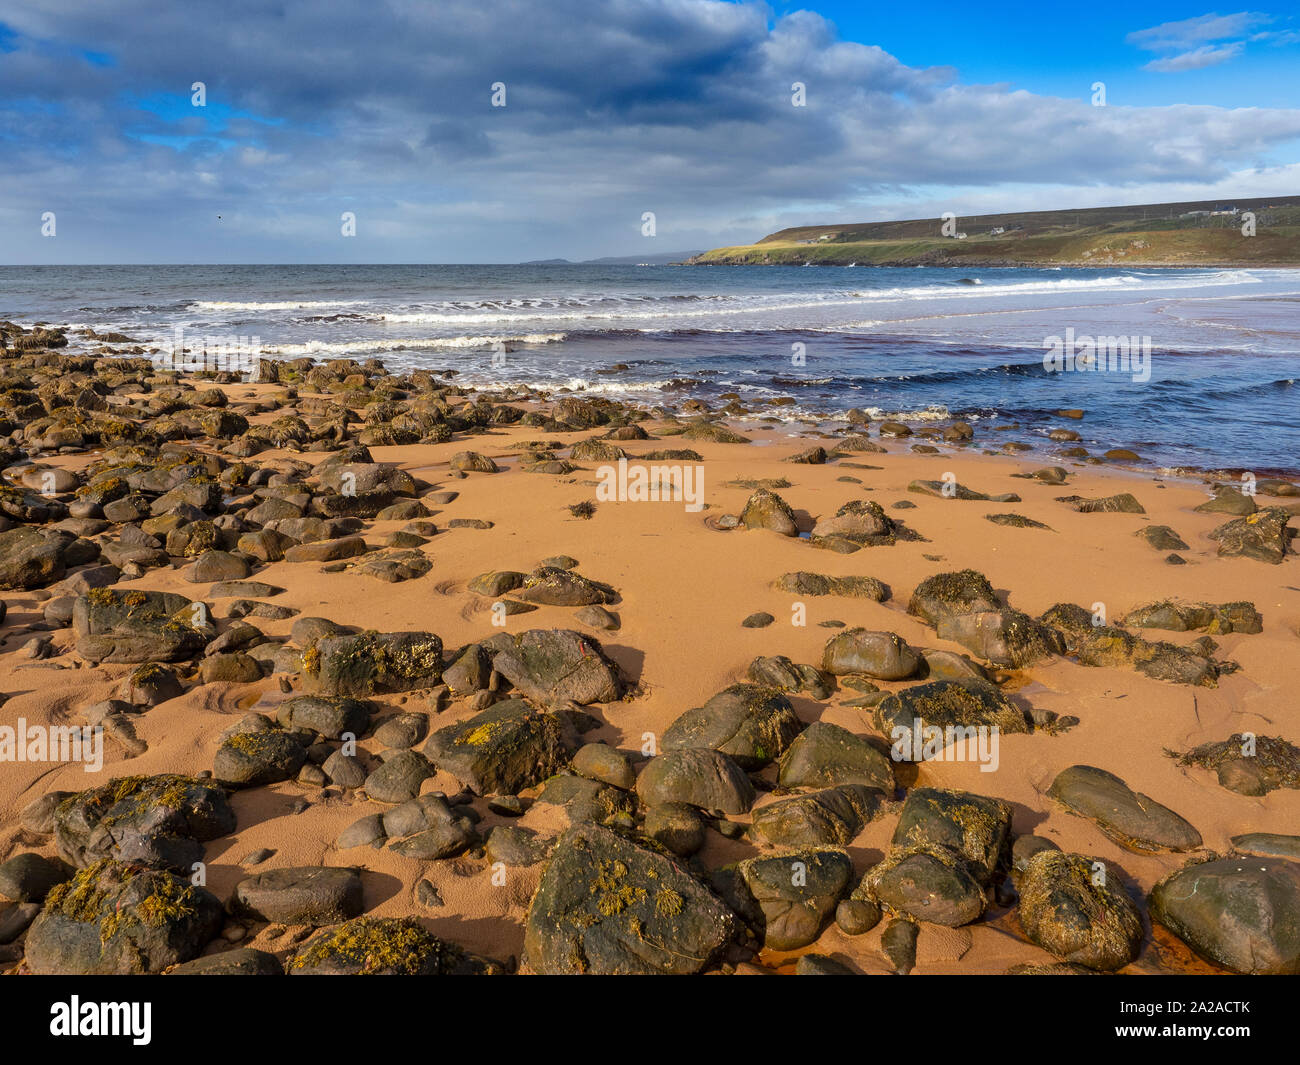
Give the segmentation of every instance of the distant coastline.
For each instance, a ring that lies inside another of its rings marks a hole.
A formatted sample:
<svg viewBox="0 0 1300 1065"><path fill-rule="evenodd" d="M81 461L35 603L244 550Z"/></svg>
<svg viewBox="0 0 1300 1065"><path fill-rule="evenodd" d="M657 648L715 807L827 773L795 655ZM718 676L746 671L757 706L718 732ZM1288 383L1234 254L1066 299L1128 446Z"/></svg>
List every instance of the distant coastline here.
<svg viewBox="0 0 1300 1065"><path fill-rule="evenodd" d="M717 248L685 260L685 265L749 265L997 268L1090 267L1157 267L1284 268L1300 266L1300 196L1230 201L1207 201L960 217L955 215L901 221L796 227L769 234L753 244Z"/></svg>

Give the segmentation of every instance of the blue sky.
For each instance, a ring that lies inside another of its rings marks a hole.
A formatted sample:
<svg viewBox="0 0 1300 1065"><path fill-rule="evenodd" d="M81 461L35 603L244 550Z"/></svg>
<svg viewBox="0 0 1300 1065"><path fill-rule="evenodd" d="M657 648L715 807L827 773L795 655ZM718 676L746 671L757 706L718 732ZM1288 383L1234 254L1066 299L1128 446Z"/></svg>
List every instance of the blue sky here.
<svg viewBox="0 0 1300 1065"><path fill-rule="evenodd" d="M1281 8L1216 9L1174 4L759 4L698 0L384 0L373 2L206 0L161 7L151 0L34 0L0 12L0 262L467 262L670 252L749 241L785 225L1174 200L1297 194L1300 186L1300 18ZM1106 107L1092 106L1093 83L1105 83ZM343 213L356 215L356 237L342 236ZM495 82L506 85L506 107L491 106ZM193 106L191 85L204 82L206 106ZM56 216L56 236L40 235L46 211ZM646 211L656 216L655 236L641 234ZM805 85L805 106L794 106L793 83Z"/></svg>

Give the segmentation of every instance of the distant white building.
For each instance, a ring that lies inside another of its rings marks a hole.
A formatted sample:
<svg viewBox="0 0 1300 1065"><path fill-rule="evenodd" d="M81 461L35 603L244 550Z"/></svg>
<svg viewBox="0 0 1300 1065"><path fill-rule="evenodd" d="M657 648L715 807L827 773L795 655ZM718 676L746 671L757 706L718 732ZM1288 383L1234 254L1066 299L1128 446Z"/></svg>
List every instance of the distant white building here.
<svg viewBox="0 0 1300 1065"><path fill-rule="evenodd" d="M1000 226L992 228L990 235L1000 235L1005 233L1005 227Z"/></svg>

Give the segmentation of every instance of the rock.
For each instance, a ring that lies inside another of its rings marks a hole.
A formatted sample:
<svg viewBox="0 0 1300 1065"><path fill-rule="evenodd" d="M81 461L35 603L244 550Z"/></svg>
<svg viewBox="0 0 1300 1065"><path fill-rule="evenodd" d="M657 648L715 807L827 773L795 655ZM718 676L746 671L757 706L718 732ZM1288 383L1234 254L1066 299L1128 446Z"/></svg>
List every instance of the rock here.
<svg viewBox="0 0 1300 1065"><path fill-rule="evenodd" d="M1144 540L1148 545L1157 550L1167 551L1189 550L1189 545L1178 536L1169 526L1163 525L1141 527L1134 535Z"/></svg>
<svg viewBox="0 0 1300 1065"><path fill-rule="evenodd" d="M757 770L779 757L803 728L788 699L776 689L750 684L735 684L709 699L703 706L686 711L671 724L661 737L664 750L688 748L709 748L727 755L744 770Z"/></svg>
<svg viewBox="0 0 1300 1065"><path fill-rule="evenodd" d="M290 562L328 562L344 560L365 554L368 549L364 539L359 536L346 536L338 538L302 543L287 549L284 554L284 560Z"/></svg>
<svg viewBox="0 0 1300 1065"><path fill-rule="evenodd" d="M522 587L517 593L517 598L522 601L542 605L567 606L579 606L610 603L617 599L617 593L611 587L584 577L572 571L556 567L540 567L525 578Z"/></svg>
<svg viewBox="0 0 1300 1065"><path fill-rule="evenodd" d="M55 791L45 794L26 805L19 814L19 825L27 831L39 835L49 835L56 831L56 811L60 803L78 793Z"/></svg>
<svg viewBox="0 0 1300 1065"><path fill-rule="evenodd" d="M332 753L321 766L329 781L343 788L354 788L363 786L367 774L364 766L358 758L344 754L339 750Z"/></svg>
<svg viewBox="0 0 1300 1065"><path fill-rule="evenodd" d="M1127 894L1108 871L1098 874L1096 860L1082 855L1062 853L1053 849L1042 849L1029 858L1019 880L1019 921L1028 939L1063 961L1080 964L1095 970L1114 971L1136 959L1143 936L1142 918Z"/></svg>
<svg viewBox="0 0 1300 1065"><path fill-rule="evenodd" d="M892 796L895 786L891 760L866 738L828 722L813 722L793 741L781 759L779 781L782 787L822 787L849 784L861 785L879 790L886 796Z"/></svg>
<svg viewBox="0 0 1300 1065"><path fill-rule="evenodd" d="M491 459L479 453L471 451L464 451L454 454L449 463L450 469L468 472L495 473L500 471L500 467Z"/></svg>
<svg viewBox="0 0 1300 1065"><path fill-rule="evenodd" d="M1300 836L1271 833L1249 833L1232 837L1231 842L1235 850L1241 853L1272 857L1300 860Z"/></svg>
<svg viewBox="0 0 1300 1065"><path fill-rule="evenodd" d="M619 698L622 690L616 665L606 657L600 644L592 638L572 630L530 630L516 636L500 633L482 643L493 656L493 668L514 686L519 695L543 705L561 704L570 701L583 705L600 702L611 702Z"/></svg>
<svg viewBox="0 0 1300 1065"><path fill-rule="evenodd" d="M437 685L442 675L442 641L438 636L425 632L363 633L355 635L322 637L302 655L304 686L311 693L330 696L363 696L379 693L400 692Z"/></svg>
<svg viewBox="0 0 1300 1065"><path fill-rule="evenodd" d="M173 976L193 975L200 976L283 975L283 969L274 954L251 948L237 948L201 957L180 964L168 970L166 975Z"/></svg>
<svg viewBox="0 0 1300 1065"><path fill-rule="evenodd" d="M1236 632L1250 634L1262 632L1262 618L1252 603L1240 601L1216 605L1208 603L1185 603L1166 600L1136 607L1125 615L1121 624L1136 628L1153 628L1174 631L1189 631L1202 630L1218 635Z"/></svg>
<svg viewBox="0 0 1300 1065"><path fill-rule="evenodd" d="M753 811L752 823L755 833L774 846L791 848L825 846L847 846L881 811L881 792L857 784L846 784L812 793L778 801Z"/></svg>
<svg viewBox="0 0 1300 1065"><path fill-rule="evenodd" d="M609 785L564 772L548 779L536 799L537 803L562 807L570 825L586 822L625 828L630 827L632 815L635 809L635 800L629 793Z"/></svg>
<svg viewBox="0 0 1300 1065"><path fill-rule="evenodd" d="M397 804L405 802L416 797L424 780L433 775L433 769L426 758L417 752L406 750L401 750L394 753L365 779L364 788L368 796L378 802Z"/></svg>
<svg viewBox="0 0 1300 1065"><path fill-rule="evenodd" d="M937 627L937 636L960 644L968 650L993 664L1011 668L1024 668L1064 652L1064 643L1056 632L1022 612L1010 608L948 617L940 620Z"/></svg>
<svg viewBox="0 0 1300 1065"><path fill-rule="evenodd" d="M1120 493L1112 496L1094 499L1088 499L1078 496L1057 497L1057 501L1070 504L1073 509L1081 513L1118 513L1145 514L1146 512L1137 499L1130 493Z"/></svg>
<svg viewBox="0 0 1300 1065"><path fill-rule="evenodd" d="M359 916L363 909L361 877L355 869L308 866L270 870L245 879L236 886L232 906L236 914L264 921L291 924L327 925Z"/></svg>
<svg viewBox="0 0 1300 1065"><path fill-rule="evenodd" d="M1243 734L1234 734L1225 740L1198 746L1180 757L1179 764L1196 766L1215 772L1222 787L1242 795L1261 796L1279 788L1300 789L1300 748L1279 737L1251 736L1249 742Z"/></svg>
<svg viewBox="0 0 1300 1065"><path fill-rule="evenodd" d="M490 863L500 862L509 867L528 867L543 861L550 855L553 841L540 840L535 832L515 825L499 825L491 830L486 843L486 855Z"/></svg>
<svg viewBox="0 0 1300 1065"><path fill-rule="evenodd" d="M522 586L526 575L516 571L490 571L474 577L468 584L468 590L482 596L497 598Z"/></svg>
<svg viewBox="0 0 1300 1065"><path fill-rule="evenodd" d="M894 544L899 538L906 538L906 531L886 514L877 502L866 500L853 500L840 507L834 516L819 519L812 530L810 541L813 546L849 553L862 547Z"/></svg>
<svg viewBox="0 0 1300 1065"><path fill-rule="evenodd" d="M243 557L219 550L210 550L200 554L187 574L186 579L193 583L208 583L231 580L240 580L249 576L250 570L249 564Z"/></svg>
<svg viewBox="0 0 1300 1065"><path fill-rule="evenodd" d="M740 516L740 524L747 529L764 529L775 532L780 535L792 537L797 535L798 531L794 513L788 504L777 494L767 489L759 488L750 497Z"/></svg>
<svg viewBox="0 0 1300 1065"><path fill-rule="evenodd" d="M881 950L885 957L894 968L895 974L906 975L915 967L917 942L919 934L919 928L915 921L904 919L895 919L890 921L881 937Z"/></svg>
<svg viewBox="0 0 1300 1065"><path fill-rule="evenodd" d="M617 631L621 625L619 615L610 611L599 605L589 605L574 612L574 618L581 623L597 629L608 631Z"/></svg>
<svg viewBox="0 0 1300 1065"><path fill-rule="evenodd" d="M540 782L558 771L567 763L570 749L569 732L558 716L537 710L521 699L511 699L494 705L467 719L434 732L424 747L425 756L441 770L449 773L476 794L504 793L513 794Z"/></svg>
<svg viewBox="0 0 1300 1065"><path fill-rule="evenodd" d="M945 619L969 614L1000 611L1002 607L993 588L986 577L976 571L968 569L962 571L938 574L924 580L916 588L909 602L907 613L920 618L935 628Z"/></svg>
<svg viewBox="0 0 1300 1065"><path fill-rule="evenodd" d="M1208 537L1218 542L1218 555L1222 557L1243 557L1273 564L1279 564L1291 550L1288 523L1293 515L1284 507L1270 507L1228 522L1212 531Z"/></svg>
<svg viewBox="0 0 1300 1065"><path fill-rule="evenodd" d="M1127 849L1141 853L1192 850L1202 845L1202 837L1192 826L1177 814L1141 793L1135 793L1118 776L1094 767L1075 764L1058 774L1047 794L1071 812L1094 822L1107 836Z"/></svg>
<svg viewBox="0 0 1300 1065"><path fill-rule="evenodd" d="M25 944L25 961L32 973L71 975L154 973L197 956L220 929L223 919L222 906L211 893L169 872L137 864L103 859L81 870L72 880L53 889L47 897L45 907L28 932Z"/></svg>
<svg viewBox="0 0 1300 1065"><path fill-rule="evenodd" d="M203 684L218 682L235 683L251 683L262 679L262 670L257 660L242 652L219 654L204 658L200 666L199 681Z"/></svg>
<svg viewBox="0 0 1300 1065"><path fill-rule="evenodd" d="M1149 898L1152 919L1162 924L1207 960L1238 973L1257 975L1294 975L1300 972L1300 864L1275 858L1227 858L1187 866L1156 883Z"/></svg>
<svg viewBox="0 0 1300 1065"><path fill-rule="evenodd" d="M876 727L890 739L893 758L903 761L921 761L928 757L937 757L953 740L978 735L964 730L983 728L1006 734L1030 732L1030 725L1024 712L997 688L985 682L936 681L911 687L887 696L876 705L874 715ZM943 730L943 741L939 742L932 729ZM932 743L938 743L932 755Z"/></svg>
<svg viewBox="0 0 1300 1065"><path fill-rule="evenodd" d="M705 841L705 825L698 811L688 804L679 802L666 802L649 808L645 813L644 830L646 835L681 857L688 857L701 849Z"/></svg>
<svg viewBox="0 0 1300 1065"><path fill-rule="evenodd" d="M78 653L92 662L130 663L185 660L201 652L212 632L210 626L192 624L196 616L190 600L177 594L135 590L125 591L103 588L78 597L73 607L72 624Z"/></svg>
<svg viewBox="0 0 1300 1065"><path fill-rule="evenodd" d="M904 640L895 633L852 628L839 633L828 641L823 652L822 669L831 675L864 674L872 678L894 681L913 676L922 662L921 656Z"/></svg>
<svg viewBox="0 0 1300 1065"><path fill-rule="evenodd" d="M1243 516L1255 513L1258 508L1254 499L1235 488L1221 488L1216 491L1213 498L1192 509L1198 513L1216 513Z"/></svg>
<svg viewBox="0 0 1300 1065"><path fill-rule="evenodd" d="M287 965L288 975L498 975L506 971L501 964L472 954L459 946L443 940L424 929L414 918L376 918L367 916L356 918L322 932L305 944Z"/></svg>
<svg viewBox="0 0 1300 1065"><path fill-rule="evenodd" d="M102 858L153 864L190 875L192 863L203 858L203 843L234 831L237 821L223 789L210 781L171 774L117 778L100 787L77 793L59 804L54 815L55 841L60 858L80 868Z"/></svg>
<svg viewBox="0 0 1300 1065"><path fill-rule="evenodd" d="M0 895L17 903L42 903L53 888L69 879L71 872L63 863L45 858L37 854L28 852L16 855L0 864Z"/></svg>
<svg viewBox="0 0 1300 1065"><path fill-rule="evenodd" d="M725 870L714 876L720 891L761 935L766 948L779 951L795 950L812 943L829 922L852 877L852 863L843 851L827 848L797 851L785 855L750 859L740 862L733 871Z"/></svg>
<svg viewBox="0 0 1300 1065"><path fill-rule="evenodd" d="M336 842L338 849L343 850L370 845L385 838L382 814L372 814L364 816L351 824L341 832Z"/></svg>
<svg viewBox="0 0 1300 1065"><path fill-rule="evenodd" d="M704 810L735 814L747 813L754 800L755 793L752 783L736 763L722 753L711 749L693 748L665 751L648 762L637 781L637 792L647 807L669 802L684 802Z"/></svg>
<svg viewBox="0 0 1300 1065"><path fill-rule="evenodd" d="M854 936L865 934L878 924L882 916L881 908L873 899L851 897L841 901L836 908L835 921L837 926L844 934Z"/></svg>
<svg viewBox="0 0 1300 1065"><path fill-rule="evenodd" d="M374 731L374 740L386 748L407 749L413 747L427 736L429 717L423 713L402 713L386 720Z"/></svg>
<svg viewBox="0 0 1300 1065"><path fill-rule="evenodd" d="M988 902L984 892L1004 851L1010 828L1010 806L1002 801L965 792L916 787L906 799L888 851L883 860L869 871L854 894L873 898L895 912L949 927L957 927L979 918Z"/></svg>
<svg viewBox="0 0 1300 1065"><path fill-rule="evenodd" d="M291 729L308 729L327 739L341 739L346 733L358 738L366 731L370 720L370 705L364 702L346 697L308 696L293 697L279 704L277 708L277 719L282 726Z"/></svg>
<svg viewBox="0 0 1300 1065"><path fill-rule="evenodd" d="M775 617L769 613L765 612L756 612L741 620L742 627L753 629L758 628L764 628L769 626L775 621Z"/></svg>
<svg viewBox="0 0 1300 1065"><path fill-rule="evenodd" d="M717 960L738 929L735 917L721 901L669 859L596 825L585 824L569 829L558 841L529 907L525 925L525 954L529 967L539 974L686 974L700 972Z"/></svg>
<svg viewBox="0 0 1300 1065"><path fill-rule="evenodd" d="M617 749L601 743L591 743L583 746L574 753L570 763L573 770L584 777L626 790L635 788L635 775L625 755Z"/></svg>
<svg viewBox="0 0 1300 1065"><path fill-rule="evenodd" d="M833 684L816 668L807 664L796 664L784 656L760 656L751 663L747 671L749 680L756 684L786 692L807 692L812 699L825 699L830 697Z"/></svg>
<svg viewBox="0 0 1300 1065"><path fill-rule="evenodd" d="M73 538L65 533L23 525L0 532L0 590L24 590L46 586L63 578L66 571L65 552Z"/></svg>
<svg viewBox="0 0 1300 1065"><path fill-rule="evenodd" d="M250 787L266 785L294 778L307 759L307 751L294 733L277 730L241 731L229 736L224 740L214 756L213 773L217 780L234 787Z"/></svg>
<svg viewBox="0 0 1300 1065"><path fill-rule="evenodd" d="M890 598L890 590L886 585L872 577L862 576L837 577L802 571L785 573L776 582L776 588L795 595L816 597L830 595L866 599L876 602L884 602Z"/></svg>

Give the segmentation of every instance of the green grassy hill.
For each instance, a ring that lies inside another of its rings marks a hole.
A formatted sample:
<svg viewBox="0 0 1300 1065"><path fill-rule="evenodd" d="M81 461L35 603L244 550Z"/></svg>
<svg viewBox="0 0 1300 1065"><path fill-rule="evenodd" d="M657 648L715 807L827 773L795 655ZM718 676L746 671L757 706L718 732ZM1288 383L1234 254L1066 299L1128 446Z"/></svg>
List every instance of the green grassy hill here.
<svg viewBox="0 0 1300 1065"><path fill-rule="evenodd" d="M797 227L770 234L754 244L714 249L687 260L690 264L865 265L898 266L934 265L943 266L1053 265L1300 266L1300 196L1220 202L1209 201L961 217L954 224L962 239L942 235L942 220L936 218L857 224ZM1256 236L1242 236L1243 213L1255 214ZM1237 214L1214 214L1234 207Z"/></svg>

